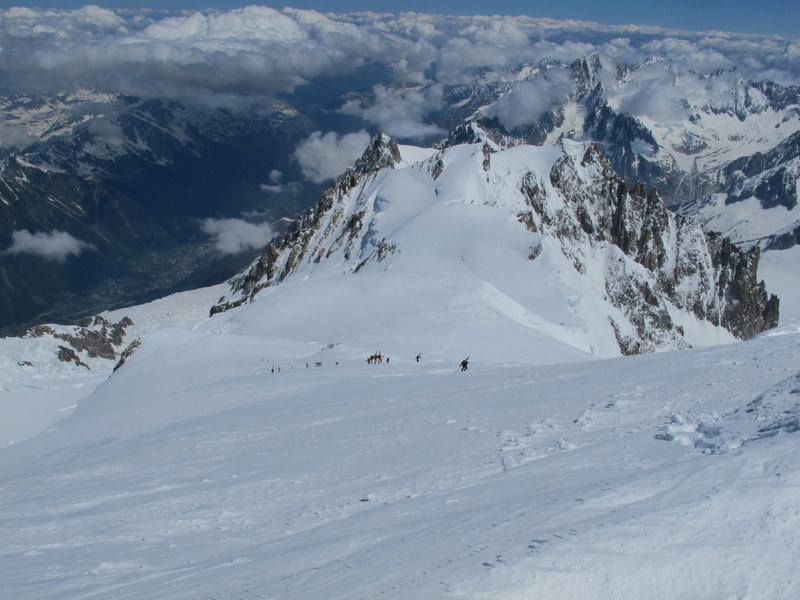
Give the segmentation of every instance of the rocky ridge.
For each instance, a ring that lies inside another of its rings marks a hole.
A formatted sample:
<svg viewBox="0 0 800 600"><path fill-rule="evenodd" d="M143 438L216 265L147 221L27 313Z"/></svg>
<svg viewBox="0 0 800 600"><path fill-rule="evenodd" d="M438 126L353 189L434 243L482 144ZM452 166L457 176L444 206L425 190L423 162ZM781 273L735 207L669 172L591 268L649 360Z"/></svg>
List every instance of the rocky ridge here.
<svg viewBox="0 0 800 600"><path fill-rule="evenodd" d="M667 209L657 192L646 193L642 184L629 190L596 144L565 144L565 153L549 174L550 182L566 200L565 206L555 210L543 193L543 188L530 178L521 187L532 209L524 219L533 230L546 232L559 240L566 254L572 257L577 269L581 269L588 250L606 242L614 246L607 263L606 290L613 304L621 308L635 329L636 336L618 334L622 352L631 353L656 348L659 338L682 333L673 325L668 303L690 312L700 319L725 328L743 340L777 325L779 306L777 297L768 295L762 282L757 281L758 248L745 253L721 235L706 231L697 221L674 214ZM631 259L644 269L634 275L621 255ZM619 324L615 324L615 331L621 331Z"/></svg>
<svg viewBox="0 0 800 600"><path fill-rule="evenodd" d="M117 361L126 357L138 346L138 339L130 343L128 332L135 323L127 316L114 323L99 315L79 321L76 325L39 325L28 329L24 337L30 339L39 339L50 342L52 350L62 363L72 363L90 370L94 366L107 366L108 361Z"/></svg>
<svg viewBox="0 0 800 600"><path fill-rule="evenodd" d="M602 269L604 282L595 295L608 306L608 318L622 353L636 353L691 346L674 317L675 311L684 311L699 320L725 328L743 340L778 324L778 298L768 295L762 282L757 281L758 250L743 252L721 236L707 232L696 221L670 213L656 192L646 193L643 185L629 189L596 144L562 141L559 157L546 174L531 168L516 179L494 169L494 156L501 149L494 143L473 144L473 175L487 184L482 195L503 210L509 210L526 229L556 241L578 273ZM262 289L282 283L300 268L311 269L336 255L347 265L346 273L355 274L370 263L384 261L404 250L401 243L380 233L378 198L382 178L402 161L395 140L383 135L374 137L363 157L325 192L318 204L296 220L288 233L274 240L248 269L230 281L230 291L210 310L213 315L250 301ZM435 152L421 163L402 166L424 172L433 188L447 170L450 147ZM531 250L529 258L535 261L542 245Z"/></svg>
<svg viewBox="0 0 800 600"><path fill-rule="evenodd" d="M233 308L252 298L263 288L280 283L293 272L301 261L320 262L342 248L347 261L357 256L356 272L370 261L381 261L397 248L389 242L379 244L365 253L363 245L358 247L359 236L364 228L366 211L364 190L383 168L393 168L401 159L397 141L385 135L373 136L362 157L334 181L316 205L308 210L291 224L287 233L273 240L245 273L231 280L231 290L236 299L221 298L211 310L211 315ZM347 198L352 193L356 194L358 208L348 210Z"/></svg>
<svg viewBox="0 0 800 600"><path fill-rule="evenodd" d="M342 122L341 106L357 99L366 108L375 98L349 88L339 93L310 81L305 94L287 95L264 111L191 108L173 100L102 94L89 90L43 95L0 94L6 126L18 134L13 143L0 148L0 247L10 249L15 232L65 232L83 243L86 250L60 263L32 254L0 252L0 332L17 334L36 323L71 319L220 281L231 275L257 253L219 259L212 240L198 226L205 219L251 218L260 222L295 216L321 194L321 184L305 181L292 152L312 131L350 133L360 128L373 131L376 124L350 116ZM797 164L784 160L800 129L800 86L745 80L734 70L705 73L686 72L666 58L651 58L632 65L592 53L571 62L548 59L507 69L476 68L471 82L441 86L441 104L423 118L442 147L469 142L471 122L479 122L501 148L516 144L549 145L566 138L597 142L620 178L643 183L648 192L658 188L669 207L703 220L710 229L728 232L698 212L711 195L721 212L754 196L762 207L790 206L797 192ZM656 79L663 82L666 97L686 99L684 107L649 119L624 102L637 95L640 84ZM795 245L798 235L797 219L781 221L770 215L757 238L744 240L773 250ZM530 113L529 121L503 126L503 101L526 94L547 95L541 112ZM397 83L393 89L399 94L420 92L416 86ZM279 174L283 185L263 186L271 174ZM439 138L441 131L454 131L446 141ZM762 221L762 214L747 216Z"/></svg>

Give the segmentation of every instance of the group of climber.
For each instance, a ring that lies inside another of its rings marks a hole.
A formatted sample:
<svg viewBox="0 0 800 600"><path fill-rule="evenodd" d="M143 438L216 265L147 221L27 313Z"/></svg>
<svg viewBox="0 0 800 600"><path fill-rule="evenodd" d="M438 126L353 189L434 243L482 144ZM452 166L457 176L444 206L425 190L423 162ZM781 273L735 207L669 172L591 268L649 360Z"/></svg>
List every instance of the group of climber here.
<svg viewBox="0 0 800 600"><path fill-rule="evenodd" d="M375 364L384 363L384 358L387 363L391 362L389 357L384 357L380 352L376 352L370 356L366 359L367 364Z"/></svg>
<svg viewBox="0 0 800 600"><path fill-rule="evenodd" d="M380 352L376 352L368 357L366 360L367 364L377 364L385 362L389 364L390 360L389 356L385 356ZM460 371L464 372L468 370L469 361L469 357L467 357L460 362ZM273 373L281 373L281 367L272 366L271 371ZM418 364L422 357L422 353L416 355L415 360ZM320 361L316 361L315 367L320 367L324 364ZM309 368L309 363L305 362L305 367ZM337 360L336 365L339 364Z"/></svg>
<svg viewBox="0 0 800 600"><path fill-rule="evenodd" d="M369 356L368 356L366 360L367 364L379 364L384 362L389 363L391 359L387 356L384 356L381 352L377 352ZM468 370L469 361L469 357L467 357L461 361L459 366L462 372ZM415 360L418 364L422 357L422 353L416 355Z"/></svg>

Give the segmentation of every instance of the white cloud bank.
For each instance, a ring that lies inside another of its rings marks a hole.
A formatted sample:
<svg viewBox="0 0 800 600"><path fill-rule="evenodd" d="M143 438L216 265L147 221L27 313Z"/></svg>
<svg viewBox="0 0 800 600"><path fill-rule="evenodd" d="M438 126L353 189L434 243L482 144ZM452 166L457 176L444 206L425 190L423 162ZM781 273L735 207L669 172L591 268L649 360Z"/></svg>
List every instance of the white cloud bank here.
<svg viewBox="0 0 800 600"><path fill-rule="evenodd" d="M63 264L71 256L77 256L87 250L97 250L94 246L76 238L67 232L61 231L31 233L27 228L19 231L14 231L12 235L12 243L5 252L12 255L23 254L30 254Z"/></svg>
<svg viewBox="0 0 800 600"><path fill-rule="evenodd" d="M209 10L168 16L156 11L111 11L93 5L75 11L15 8L0 10L0 71L3 83L9 90L25 92L58 91L81 88L146 97L172 98L188 102L231 107L261 102L319 76L350 73L369 63L386 64L394 78L385 84L458 83L472 77L472 71L485 67L510 68L522 63L535 64L548 57L567 63L593 52L632 64L648 57L668 58L694 72L737 67L743 77L769 78L780 83L794 83L800 75L800 41L784 38L715 32L691 32L524 17L437 16L414 13L396 15L368 13L322 14L314 11L250 6L225 12ZM389 113L400 107L397 119L419 123L419 115L435 106L436 96L406 93L400 98L390 98L389 91L378 89L375 107L349 107L363 112L366 119L387 129L394 121Z"/></svg>
<svg viewBox="0 0 800 600"><path fill-rule="evenodd" d="M214 237L214 245L222 255L235 254L247 251L260 249L267 245L274 235L274 231L268 223L253 224L241 219L209 219L204 220L201 225L203 231Z"/></svg>
<svg viewBox="0 0 800 600"><path fill-rule="evenodd" d="M438 128L424 123L424 116L441 106L443 85L436 83L422 89L396 90L383 85L373 86L373 102L367 106L363 106L356 100L349 101L340 109L342 113L358 116L375 125L383 132L400 137L419 139L429 135L445 133Z"/></svg>
<svg viewBox="0 0 800 600"><path fill-rule="evenodd" d="M500 99L486 115L491 116L497 116L501 123L509 129L528 123L536 122L543 113L548 110L555 104L565 102L573 85L571 73L566 69L551 69L533 81L523 81L516 84L511 91Z"/></svg>
<svg viewBox="0 0 800 600"><path fill-rule="evenodd" d="M305 178L315 183L322 183L338 176L361 156L368 145L370 137L368 133L362 130L356 133L347 134L340 136L333 132L329 132L323 135L321 131L316 131L298 145L294 153L294 157L297 161Z"/></svg>
<svg viewBox="0 0 800 600"><path fill-rule="evenodd" d="M722 96L713 87L727 78L769 80L786 85L800 85L800 39L716 32L697 32L508 16L439 16L416 13L388 14L362 13L337 14L253 6L228 11L208 10L169 14L162 11L115 11L88 5L78 11L14 8L0 11L0 87L13 93L62 93L79 90L177 100L201 106L270 109L279 93L291 91L319 77L355 74L359 69L380 64L383 80L370 79L371 92L345 102L337 111L364 120L364 124L401 138L419 140L444 133L431 123L431 116L441 107L448 85L481 82L490 86L493 77L506 76L522 65L559 64L533 80L519 82L491 111L510 129L532 121L572 92L571 72L564 66L594 53L602 63L608 99L614 108L631 115L684 120L690 108L705 104L727 108L734 85L720 85ZM308 180L320 182L339 174L355 157L351 151L362 139L315 133L294 154ZM10 148L26 144L26 133L9 122L0 132L0 144ZM107 126L103 130L109 144L117 143L120 133ZM617 80L632 64L637 66L624 87ZM279 192L288 183L269 181L264 191Z"/></svg>

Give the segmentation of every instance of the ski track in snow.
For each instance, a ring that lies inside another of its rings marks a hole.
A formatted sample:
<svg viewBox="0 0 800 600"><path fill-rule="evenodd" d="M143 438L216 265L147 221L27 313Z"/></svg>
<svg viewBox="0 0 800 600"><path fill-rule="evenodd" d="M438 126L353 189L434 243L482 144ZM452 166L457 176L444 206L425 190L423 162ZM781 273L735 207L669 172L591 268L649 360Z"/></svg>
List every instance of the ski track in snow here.
<svg viewBox="0 0 800 600"><path fill-rule="evenodd" d="M164 354L142 351L54 429L2 450L2 597L46 599L152 598L559 598L789 598L800 592L794 572L798 555L798 439L790 417L799 410L796 330L743 343L686 352L557 365L474 364L462 375L453 363L398 358L387 365L366 365L334 350L321 369L301 365L271 374L254 337L192 333L155 339L173 360L168 368L155 369Z"/></svg>
<svg viewBox="0 0 800 600"><path fill-rule="evenodd" d="M401 253L397 261L342 278L343 263L334 261L313 276L268 289L240 309L205 319L221 289L199 290L128 310L143 343L117 372L99 363L91 371L53 359L52 340L0 340L0 440L9 446L0 449L0 598L55 600L421 599L777 599L800 597L797 577L800 473L800 383L794 254L764 253L768 282L782 285L784 325L753 340L686 351L617 358L618 348L602 335L604 317L545 237L528 232L519 237L480 206L462 206L464 187L483 188L454 176L458 183L439 190L471 227L460 234L442 214L416 231L415 252ZM413 205L380 214L389 232L408 222ZM496 252L495 230L509 236L515 252ZM694 324L699 344L727 340ZM392 362L368 366L363 359L379 350ZM545 248L534 262L526 256L539 243ZM470 356L470 371L457 372L463 356Z"/></svg>

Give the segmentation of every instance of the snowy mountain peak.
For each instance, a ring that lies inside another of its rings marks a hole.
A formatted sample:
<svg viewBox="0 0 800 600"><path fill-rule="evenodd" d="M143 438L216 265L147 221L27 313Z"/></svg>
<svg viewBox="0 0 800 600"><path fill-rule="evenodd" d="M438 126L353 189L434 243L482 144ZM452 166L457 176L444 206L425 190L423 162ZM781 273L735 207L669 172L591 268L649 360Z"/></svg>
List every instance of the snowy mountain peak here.
<svg viewBox="0 0 800 600"><path fill-rule="evenodd" d="M507 134L504 130L490 127L487 122L481 123L474 120L470 120L451 131L446 139L437 146L442 149L463 144L483 144L487 146L488 151L492 152L510 148L519 145L524 144L525 140Z"/></svg>
<svg viewBox="0 0 800 600"><path fill-rule="evenodd" d="M485 143L456 145L442 150L400 146L386 136L376 136L360 160L335 181L316 206L297 219L288 233L272 241L257 261L230 282L230 291L212 310L213 315L251 301L266 288L301 287L315 281L316 293L325 295L325 282L361 287L366 272L390 294L395 282L414 274L419 298L430 295L432 287L442 292L441 301L452 303L453 277L482 291L470 295L475 320L482 309L499 314L521 327L600 356L678 348L751 336L777 324L778 303L756 280L757 253L745 254L718 236L707 234L699 224L669 212L656 194L646 195L642 187L629 191L596 144L564 140L561 144L541 147L519 146L499 151ZM391 321L394 301L371 289L389 309L381 317ZM424 303L415 307L421 315L426 309Z"/></svg>
<svg viewBox="0 0 800 600"><path fill-rule="evenodd" d="M372 137L368 146L364 153L355 163L352 170L358 174L363 174L386 167L391 167L400 162L401 158L400 151L396 139L384 134L380 134Z"/></svg>

